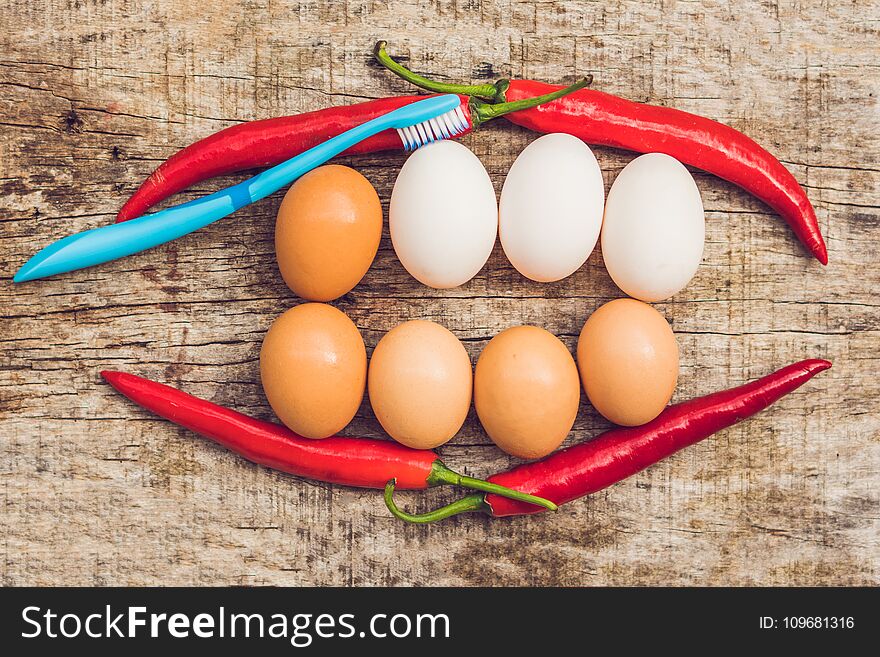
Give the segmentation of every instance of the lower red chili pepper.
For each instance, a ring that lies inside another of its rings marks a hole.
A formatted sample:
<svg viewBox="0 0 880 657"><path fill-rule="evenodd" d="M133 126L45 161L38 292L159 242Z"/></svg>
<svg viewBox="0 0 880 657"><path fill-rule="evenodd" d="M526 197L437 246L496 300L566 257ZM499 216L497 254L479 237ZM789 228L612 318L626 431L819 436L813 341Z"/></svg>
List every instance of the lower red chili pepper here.
<svg viewBox="0 0 880 657"><path fill-rule="evenodd" d="M229 127L194 143L173 155L156 169L120 209L116 221L124 221L138 217L154 205L200 181L245 170L276 165L358 125L425 97L420 95L379 99L340 107L333 107L301 114L248 122ZM493 118L560 97L589 84L591 78L583 78L573 85L555 90L548 96L521 99L513 103L487 104L479 100L461 96L463 110L472 129ZM346 155L403 149L403 145L395 130L388 130L360 142L342 154Z"/></svg>
<svg viewBox="0 0 880 657"><path fill-rule="evenodd" d="M671 406L649 423L638 427L612 429L592 440L560 451L540 461L524 464L491 477L489 481L546 498L560 505L608 487L717 432L759 412L805 383L816 374L831 367L827 360L811 359L792 364L760 379L732 389L718 392ZM430 522L461 513L479 511L498 517L538 513L541 509L532 505L504 499L491 495L472 495L435 511L418 515L409 514L399 509L393 502L394 481L386 485L385 501L394 515L410 522Z"/></svg>
<svg viewBox="0 0 880 657"><path fill-rule="evenodd" d="M311 479L357 487L382 488L389 478L398 478L401 488L419 489L446 484L453 484L502 495L510 495L555 511L556 506L546 500L456 473L443 464L433 451L411 449L390 441L363 438L333 437L320 440L312 440L299 436L283 426L253 418L193 396L166 385L123 372L102 371L101 376L114 388L132 401L162 417L212 440L253 462L284 472Z"/></svg>
<svg viewBox="0 0 880 657"><path fill-rule="evenodd" d="M822 264L827 264L827 251L814 210L804 190L784 165L753 140L735 129L707 118L671 108L634 102L592 89L584 89L548 104L511 113L506 116L508 121L540 133L564 132L573 135L590 144L613 147L643 153L660 152L738 185L774 209L792 229L798 238ZM385 51L385 41L376 44L375 55L379 62L399 76L422 88L439 93L462 93L491 102L508 102L554 91L556 86L530 80L502 80L493 84L471 85L441 83L423 77L398 64Z"/></svg>

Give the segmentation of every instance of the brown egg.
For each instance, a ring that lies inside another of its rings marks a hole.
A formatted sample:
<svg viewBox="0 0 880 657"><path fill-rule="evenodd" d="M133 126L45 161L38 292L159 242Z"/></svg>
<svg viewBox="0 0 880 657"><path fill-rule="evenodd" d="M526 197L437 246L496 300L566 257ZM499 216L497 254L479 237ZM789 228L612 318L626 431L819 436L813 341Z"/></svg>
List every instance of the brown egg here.
<svg viewBox="0 0 880 657"><path fill-rule="evenodd" d="M565 345L548 331L534 326L518 326L499 333L485 347L477 361L474 383L474 402L479 419L492 440L505 452L526 459L540 458L555 450L565 439L572 427L578 411L580 388L575 362Z"/></svg>
<svg viewBox="0 0 880 657"><path fill-rule="evenodd" d="M380 200L371 183L357 171L341 165L326 165L307 173L294 183L285 195L278 212L275 234L276 257L282 277L290 289L302 298L315 301L327 301L335 299L350 291L364 276L376 255L381 235L383 218Z"/></svg>
<svg viewBox="0 0 880 657"><path fill-rule="evenodd" d="M365 389L367 366L365 345L357 327L345 314L329 305L308 303L290 309L275 320L264 338L260 355L260 368L263 387L270 405L282 422L293 431L308 438L325 438L338 432L350 422L359 408Z"/></svg>
<svg viewBox="0 0 880 657"><path fill-rule="evenodd" d="M378 420L390 436L402 444L418 449L431 449L448 441L458 432L465 420L470 406L473 383L471 363L464 346L452 333L442 326L430 321L414 320L402 324L389 331L377 344L370 361L368 380L370 402Z"/></svg>
<svg viewBox="0 0 880 657"><path fill-rule="evenodd" d="M590 401L597 411L612 422L626 426L634 426L646 423L659 415L671 399L677 380L679 365L679 349L671 327L662 315L648 304L632 299L618 299L605 304L595 311L584 325L579 338L577 353L582 385Z"/></svg>

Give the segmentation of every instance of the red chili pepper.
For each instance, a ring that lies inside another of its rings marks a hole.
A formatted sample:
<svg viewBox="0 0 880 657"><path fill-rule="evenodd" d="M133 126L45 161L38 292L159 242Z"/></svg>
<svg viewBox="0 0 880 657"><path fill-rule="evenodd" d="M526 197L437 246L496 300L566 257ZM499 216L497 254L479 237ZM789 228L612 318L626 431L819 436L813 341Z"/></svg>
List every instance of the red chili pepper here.
<svg viewBox="0 0 880 657"><path fill-rule="evenodd" d="M792 364L760 379L732 389L715 393L671 406L649 423L638 427L612 429L592 440L560 451L540 461L527 463L491 477L489 481L546 498L560 505L608 487L713 434L759 412L802 385L816 374L831 367L827 360L811 359ZM437 510L419 515L408 514L397 507L393 502L394 481L386 484L385 501L394 515L410 522L430 522L461 513L479 511L498 517L536 513L542 510L534 506L490 495L472 495Z"/></svg>
<svg viewBox="0 0 880 657"><path fill-rule="evenodd" d="M592 89L584 89L552 103L511 113L505 118L513 123L541 133L564 132L578 137L587 143L645 153L657 152L665 154L738 185L774 209L793 230L797 237L822 264L827 264L827 251L814 210L802 187L784 165L752 139L730 127L710 119L675 109L634 102ZM413 73L390 58L385 51L385 41L376 44L375 55L379 62L396 74L422 88L439 93L460 93L491 102L508 102L549 92L559 87L529 80L501 80L493 84L471 85L451 84L436 82Z"/></svg>
<svg viewBox="0 0 880 657"><path fill-rule="evenodd" d="M116 221L134 219L159 202L200 181L245 170L276 165L309 149L347 130L402 106L424 98L424 96L406 96L373 100L348 106L334 107L301 114L248 122L229 127L192 144L177 153L161 164L142 184L119 211ZM461 95L463 109L472 129L493 118L558 98L586 86L592 78L584 78L569 87L553 90L550 94L509 103L490 104ZM346 155L404 149L401 140L394 130L389 130L362 141L342 154Z"/></svg>
<svg viewBox="0 0 880 657"><path fill-rule="evenodd" d="M278 424L262 421L198 398L166 385L123 372L102 371L101 376L119 392L145 409L214 441L253 462L284 472L311 479L357 487L382 488L389 478L398 478L401 488L422 489L436 485L453 484L531 501L553 511L557 507L546 500L456 473L443 464L433 451L411 449L391 441L362 438L332 437L320 440L307 439Z"/></svg>

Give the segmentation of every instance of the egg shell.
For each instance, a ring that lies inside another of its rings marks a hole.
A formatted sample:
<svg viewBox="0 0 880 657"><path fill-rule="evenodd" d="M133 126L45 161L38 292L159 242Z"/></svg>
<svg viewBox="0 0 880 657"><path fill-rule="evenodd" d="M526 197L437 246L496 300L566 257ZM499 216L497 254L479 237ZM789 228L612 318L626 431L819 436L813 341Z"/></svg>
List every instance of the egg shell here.
<svg viewBox="0 0 880 657"><path fill-rule="evenodd" d="M499 333L484 348L476 365L474 383L474 402L479 419L490 438L505 452L524 459L533 459L543 457L558 448L571 430L578 411L580 388L577 369L571 354L560 340L544 329L532 326L517 326Z"/></svg>
<svg viewBox="0 0 880 657"><path fill-rule="evenodd" d="M328 301L344 295L356 286L368 270L377 252L381 236L383 216L380 200L373 186L363 175L351 168L339 165L325 165L305 174L290 187L279 208L275 232L275 246L278 265L283 278L290 289L301 298L316 301Z"/></svg>
<svg viewBox="0 0 880 657"><path fill-rule="evenodd" d="M640 156L629 163L616 178L608 194L601 237L602 253L607 270L619 288L632 297L649 302L665 300L683 289L693 277L702 259L705 235L704 211L699 190L692 176L680 162L665 154L653 153Z"/></svg>
<svg viewBox="0 0 880 657"><path fill-rule="evenodd" d="M466 147L455 141L444 140L423 146L410 155L399 172L392 193L389 210L389 228L394 250L406 270L423 284L439 289L452 288L464 284L478 273L490 255L497 235L498 215L497 201L492 183L480 160Z"/></svg>
<svg viewBox="0 0 880 657"><path fill-rule="evenodd" d="M637 426L652 420L663 411L671 398L677 382L679 367L679 349L673 332L668 322L658 311L649 305L633 299L618 299L602 305L589 317L579 336L577 351L578 366L584 390L595 409L611 422L626 426Z"/></svg>
<svg viewBox="0 0 880 657"><path fill-rule="evenodd" d="M464 347L457 337L444 327L431 321L413 320L399 325L387 333L379 342L373 352L369 365L368 384L370 402L377 419L388 434L402 444L417 449L431 449L447 442L458 432L465 420L471 403L473 379L470 359Z"/></svg>
<svg viewBox="0 0 880 657"><path fill-rule="evenodd" d="M264 338L260 354L260 370L263 387L270 405L281 421L293 431L305 437L316 439L328 437L342 430L355 415L362 401L366 384L367 360L364 342L356 326L344 313L329 305L308 302L288 310L275 320Z"/></svg>
<svg viewBox="0 0 880 657"><path fill-rule="evenodd" d="M499 235L505 254L516 269L526 277L539 282L557 281L570 275L584 264L595 247L601 229L605 197L602 173L593 152L581 139L564 133L545 135L535 140L521 152L508 172L501 192L499 215Z"/></svg>

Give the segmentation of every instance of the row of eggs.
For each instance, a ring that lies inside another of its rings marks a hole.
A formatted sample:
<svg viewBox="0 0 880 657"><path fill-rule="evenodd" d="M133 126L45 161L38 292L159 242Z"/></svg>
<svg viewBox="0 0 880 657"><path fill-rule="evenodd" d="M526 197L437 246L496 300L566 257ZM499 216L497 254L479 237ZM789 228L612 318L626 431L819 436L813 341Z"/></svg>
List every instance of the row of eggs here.
<svg viewBox="0 0 880 657"><path fill-rule="evenodd" d="M581 386L595 409L612 422L627 426L641 425L657 416L669 402L677 381L680 353L669 323L650 305L631 299L618 299L601 306L588 318L578 339L577 364L566 346L554 334L534 326L516 326L503 331L488 341L472 370L470 358L461 341L445 327L431 321L415 320L398 325L383 336L374 349L368 366L365 344L355 324L341 311L327 304L307 303L294 307L277 318L265 336L260 354L261 379L266 396L277 416L294 432L318 440L340 432L354 417L367 390L374 414L387 433L400 443L418 449L431 449L448 441L461 429L473 401L479 419L490 438L504 451L520 458L537 459L557 449L571 430L579 409Z"/></svg>
<svg viewBox="0 0 880 657"><path fill-rule="evenodd" d="M443 289L461 286L477 274L488 260L498 234L506 257L521 274L535 281L548 282L565 279L585 263L600 237L604 261L612 279L628 296L650 302L666 299L682 289L693 278L702 257L705 230L703 206L698 188L688 170L674 158L658 153L643 155L630 162L614 180L606 201L601 170L591 149L577 137L560 133L539 137L521 152L507 174L498 204L490 177L477 156L458 141L440 141L418 149L406 160L395 181L389 207L389 229L394 250L407 271L426 286ZM330 301L350 291L365 274L377 253L382 227L382 208L374 187L361 174L344 166L329 165L310 172L291 187L280 206L276 228L276 252L283 279L296 294L311 301Z"/></svg>

